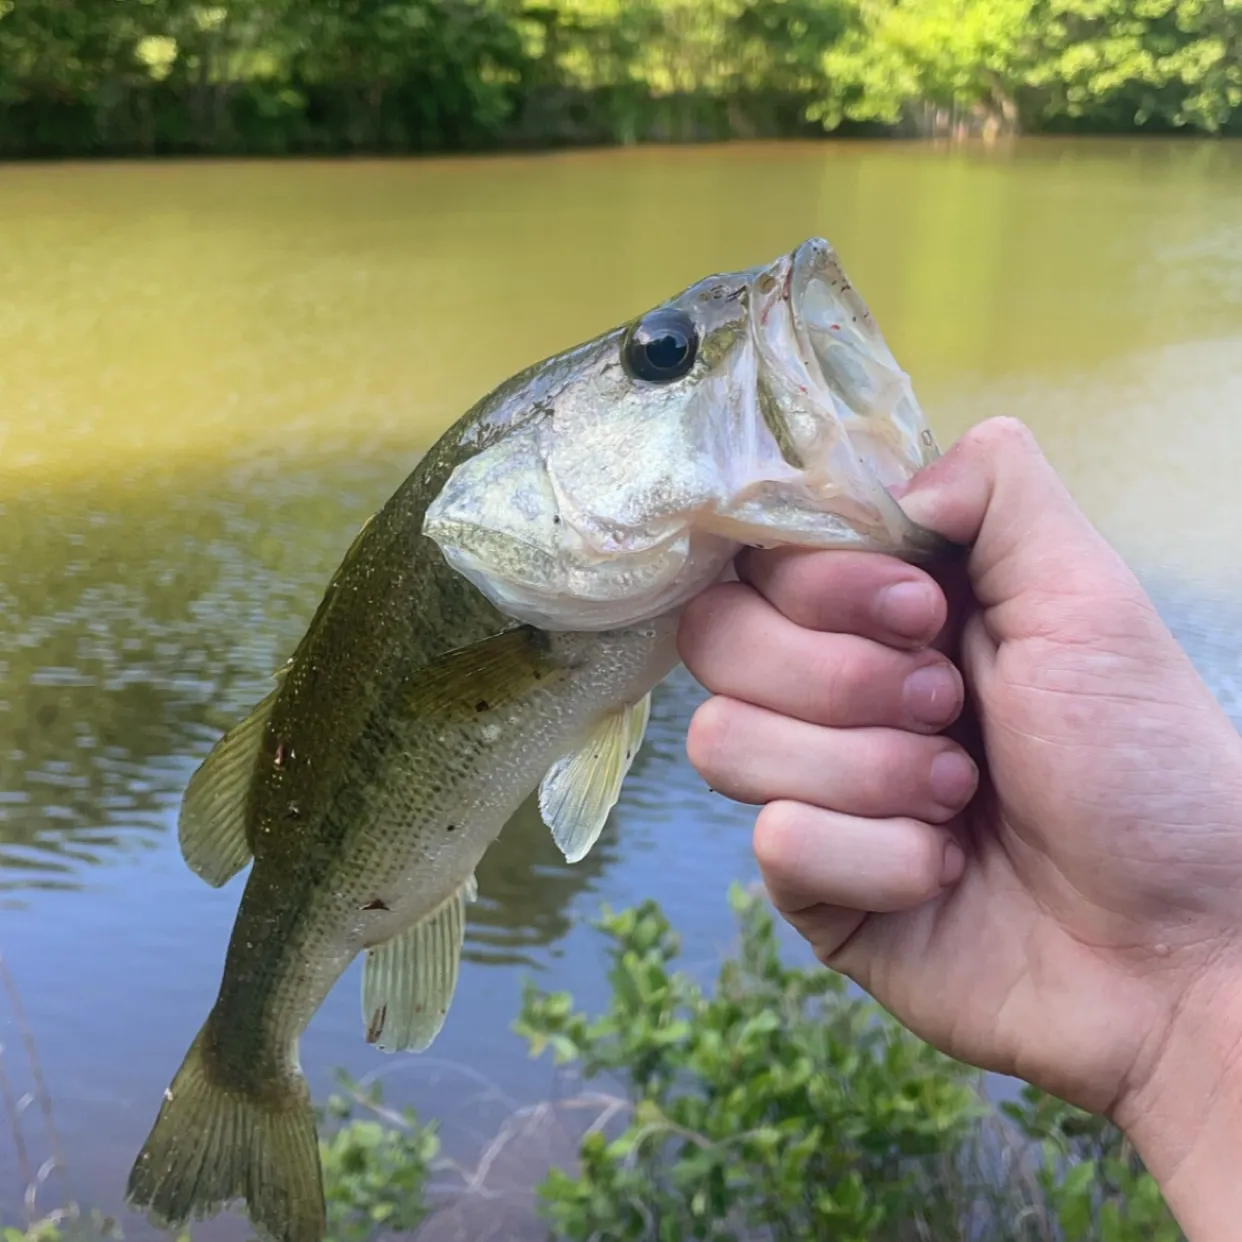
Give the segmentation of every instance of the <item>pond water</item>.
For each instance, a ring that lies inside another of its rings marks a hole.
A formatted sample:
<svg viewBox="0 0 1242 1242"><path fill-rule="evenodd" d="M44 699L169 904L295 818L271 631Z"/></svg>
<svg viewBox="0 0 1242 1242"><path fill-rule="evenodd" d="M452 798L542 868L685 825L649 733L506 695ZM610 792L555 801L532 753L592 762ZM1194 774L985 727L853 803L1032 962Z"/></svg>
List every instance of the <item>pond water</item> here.
<svg viewBox="0 0 1242 1242"><path fill-rule="evenodd" d="M0 1086L19 1096L34 1085L21 1044L25 1025L35 1042L68 1166L40 1195L46 1209L65 1196L117 1213L124 1179L169 1078L212 999L241 884L212 892L184 868L174 836L183 783L218 734L255 701L300 634L351 537L449 421L511 371L626 318L706 273L765 261L812 233L830 237L876 315L945 445L973 422L1002 411L1026 418L1090 514L1148 580L1170 621L1237 720L1242 634L1242 144L1034 140L990 150L865 143L770 144L426 161L0 167L0 947L26 1015L0 990ZM660 899L684 935L688 963L706 970L731 941L726 885L753 877L748 812L710 794L684 761L684 726L701 694L683 673L658 692L649 739L603 841L586 862L568 868L534 815L520 816L484 861L458 997L432 1057L385 1057L363 1043L356 965L312 1023L302 1053L317 1096L327 1093L333 1067L387 1072L389 1096L445 1120L449 1147L476 1148L510 1108L561 1089L509 1030L526 974L595 1006L604 998L602 943L588 924L600 905ZM0 1128L0 1218L21 1219L24 1169L52 1152L37 1105L24 1111L21 1142ZM129 1237L153 1236L140 1220L120 1213ZM201 1231L203 1238L238 1236L227 1220Z"/></svg>

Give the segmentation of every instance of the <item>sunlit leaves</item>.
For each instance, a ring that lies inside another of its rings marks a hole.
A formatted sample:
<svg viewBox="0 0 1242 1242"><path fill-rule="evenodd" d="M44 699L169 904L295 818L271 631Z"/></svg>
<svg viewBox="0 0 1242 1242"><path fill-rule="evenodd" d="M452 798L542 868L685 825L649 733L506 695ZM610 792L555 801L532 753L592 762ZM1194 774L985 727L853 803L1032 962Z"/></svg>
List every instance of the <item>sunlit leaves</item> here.
<svg viewBox="0 0 1242 1242"><path fill-rule="evenodd" d="M844 119L897 124L911 106L924 105L947 109L977 110L1010 120L1030 14L1029 0L857 0L857 24L824 56L824 72L831 89L815 112L830 128Z"/></svg>
<svg viewBox="0 0 1242 1242"><path fill-rule="evenodd" d="M1037 0L1033 15L1043 33L1039 56L1030 67L1029 82L1041 92L1041 116L1047 120L1113 118L1119 126L1154 122L1173 127L1189 126L1213 133L1227 126L1242 106L1242 9L1235 0Z"/></svg>
<svg viewBox="0 0 1242 1242"><path fill-rule="evenodd" d="M1214 133L1234 121L1242 104L1242 13L1237 0L853 0L854 20L845 35L823 53L825 88L811 111L829 129L846 120L899 124L932 107L955 120L1034 128L1067 123L1114 130L1153 124L1169 127L1189 126Z"/></svg>
<svg viewBox="0 0 1242 1242"><path fill-rule="evenodd" d="M177 41L168 35L155 35L142 38L136 45L135 52L137 59L147 66L153 79L162 80L167 77L177 56Z"/></svg>

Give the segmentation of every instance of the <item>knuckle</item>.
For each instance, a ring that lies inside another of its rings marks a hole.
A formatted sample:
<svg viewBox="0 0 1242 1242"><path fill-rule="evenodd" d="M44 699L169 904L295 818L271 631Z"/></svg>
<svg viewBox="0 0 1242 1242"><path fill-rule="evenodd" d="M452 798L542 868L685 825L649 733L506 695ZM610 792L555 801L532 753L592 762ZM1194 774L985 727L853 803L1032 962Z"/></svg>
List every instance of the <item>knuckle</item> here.
<svg viewBox="0 0 1242 1242"><path fill-rule="evenodd" d="M780 563L773 580L773 600L776 606L789 620L802 627L814 630L822 629L825 617L831 614L835 568L831 553L798 549L796 554L785 556Z"/></svg>
<svg viewBox="0 0 1242 1242"><path fill-rule="evenodd" d="M713 669L718 663L719 640L723 632L736 628L742 614L741 607L754 593L749 587L733 582L712 587L691 599L684 607L678 626L677 642L679 655L690 670L707 685L714 679Z"/></svg>
<svg viewBox="0 0 1242 1242"><path fill-rule="evenodd" d="M944 846L940 833L921 821L907 820L902 821L906 828L892 854L894 867L891 895L895 903L905 906L920 904L937 894L941 887L940 879L943 870Z"/></svg>
<svg viewBox="0 0 1242 1242"><path fill-rule="evenodd" d="M759 866L765 876L782 878L796 873L801 850L800 843L804 818L802 809L797 803L786 801L774 801L764 806L756 818L752 841L752 848Z"/></svg>
<svg viewBox="0 0 1242 1242"><path fill-rule="evenodd" d="M738 705L732 700L716 696L702 703L693 715L687 732L686 751L690 764L709 782L715 777L719 777L726 765L738 715Z"/></svg>

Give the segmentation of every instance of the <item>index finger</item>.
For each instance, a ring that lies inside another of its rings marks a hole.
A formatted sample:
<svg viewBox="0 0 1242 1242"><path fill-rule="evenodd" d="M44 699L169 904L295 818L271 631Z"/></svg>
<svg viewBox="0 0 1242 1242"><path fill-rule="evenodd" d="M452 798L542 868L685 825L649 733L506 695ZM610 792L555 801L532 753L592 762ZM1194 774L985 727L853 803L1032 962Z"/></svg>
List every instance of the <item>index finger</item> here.
<svg viewBox="0 0 1242 1242"><path fill-rule="evenodd" d="M747 549L736 559L737 575L771 602L784 616L806 629L855 634L896 647L916 649L930 645L944 626L948 610L944 592L925 571L892 557L874 553L847 551L809 551L792 547L765 551Z"/></svg>

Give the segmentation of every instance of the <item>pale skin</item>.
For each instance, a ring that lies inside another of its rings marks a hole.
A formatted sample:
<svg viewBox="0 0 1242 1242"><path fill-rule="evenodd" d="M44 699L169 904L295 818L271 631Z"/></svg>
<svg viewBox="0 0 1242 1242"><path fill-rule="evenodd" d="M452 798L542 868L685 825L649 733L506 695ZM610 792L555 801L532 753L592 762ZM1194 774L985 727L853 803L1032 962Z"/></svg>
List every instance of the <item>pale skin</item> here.
<svg viewBox="0 0 1242 1242"><path fill-rule="evenodd" d="M693 719L687 743L691 761L713 789L759 807L753 845L771 899L824 963L854 979L914 1032L956 1058L1030 1081L1085 1109L1109 1116L1131 1137L1191 1242L1237 1239L1242 1223L1242 741L1124 563L1080 512L1024 426L1001 418L977 426L900 497L912 519L973 548L964 566L935 576L890 558L860 553L747 553L739 562L740 578L698 597L683 617L679 646L685 663L712 694Z"/></svg>

